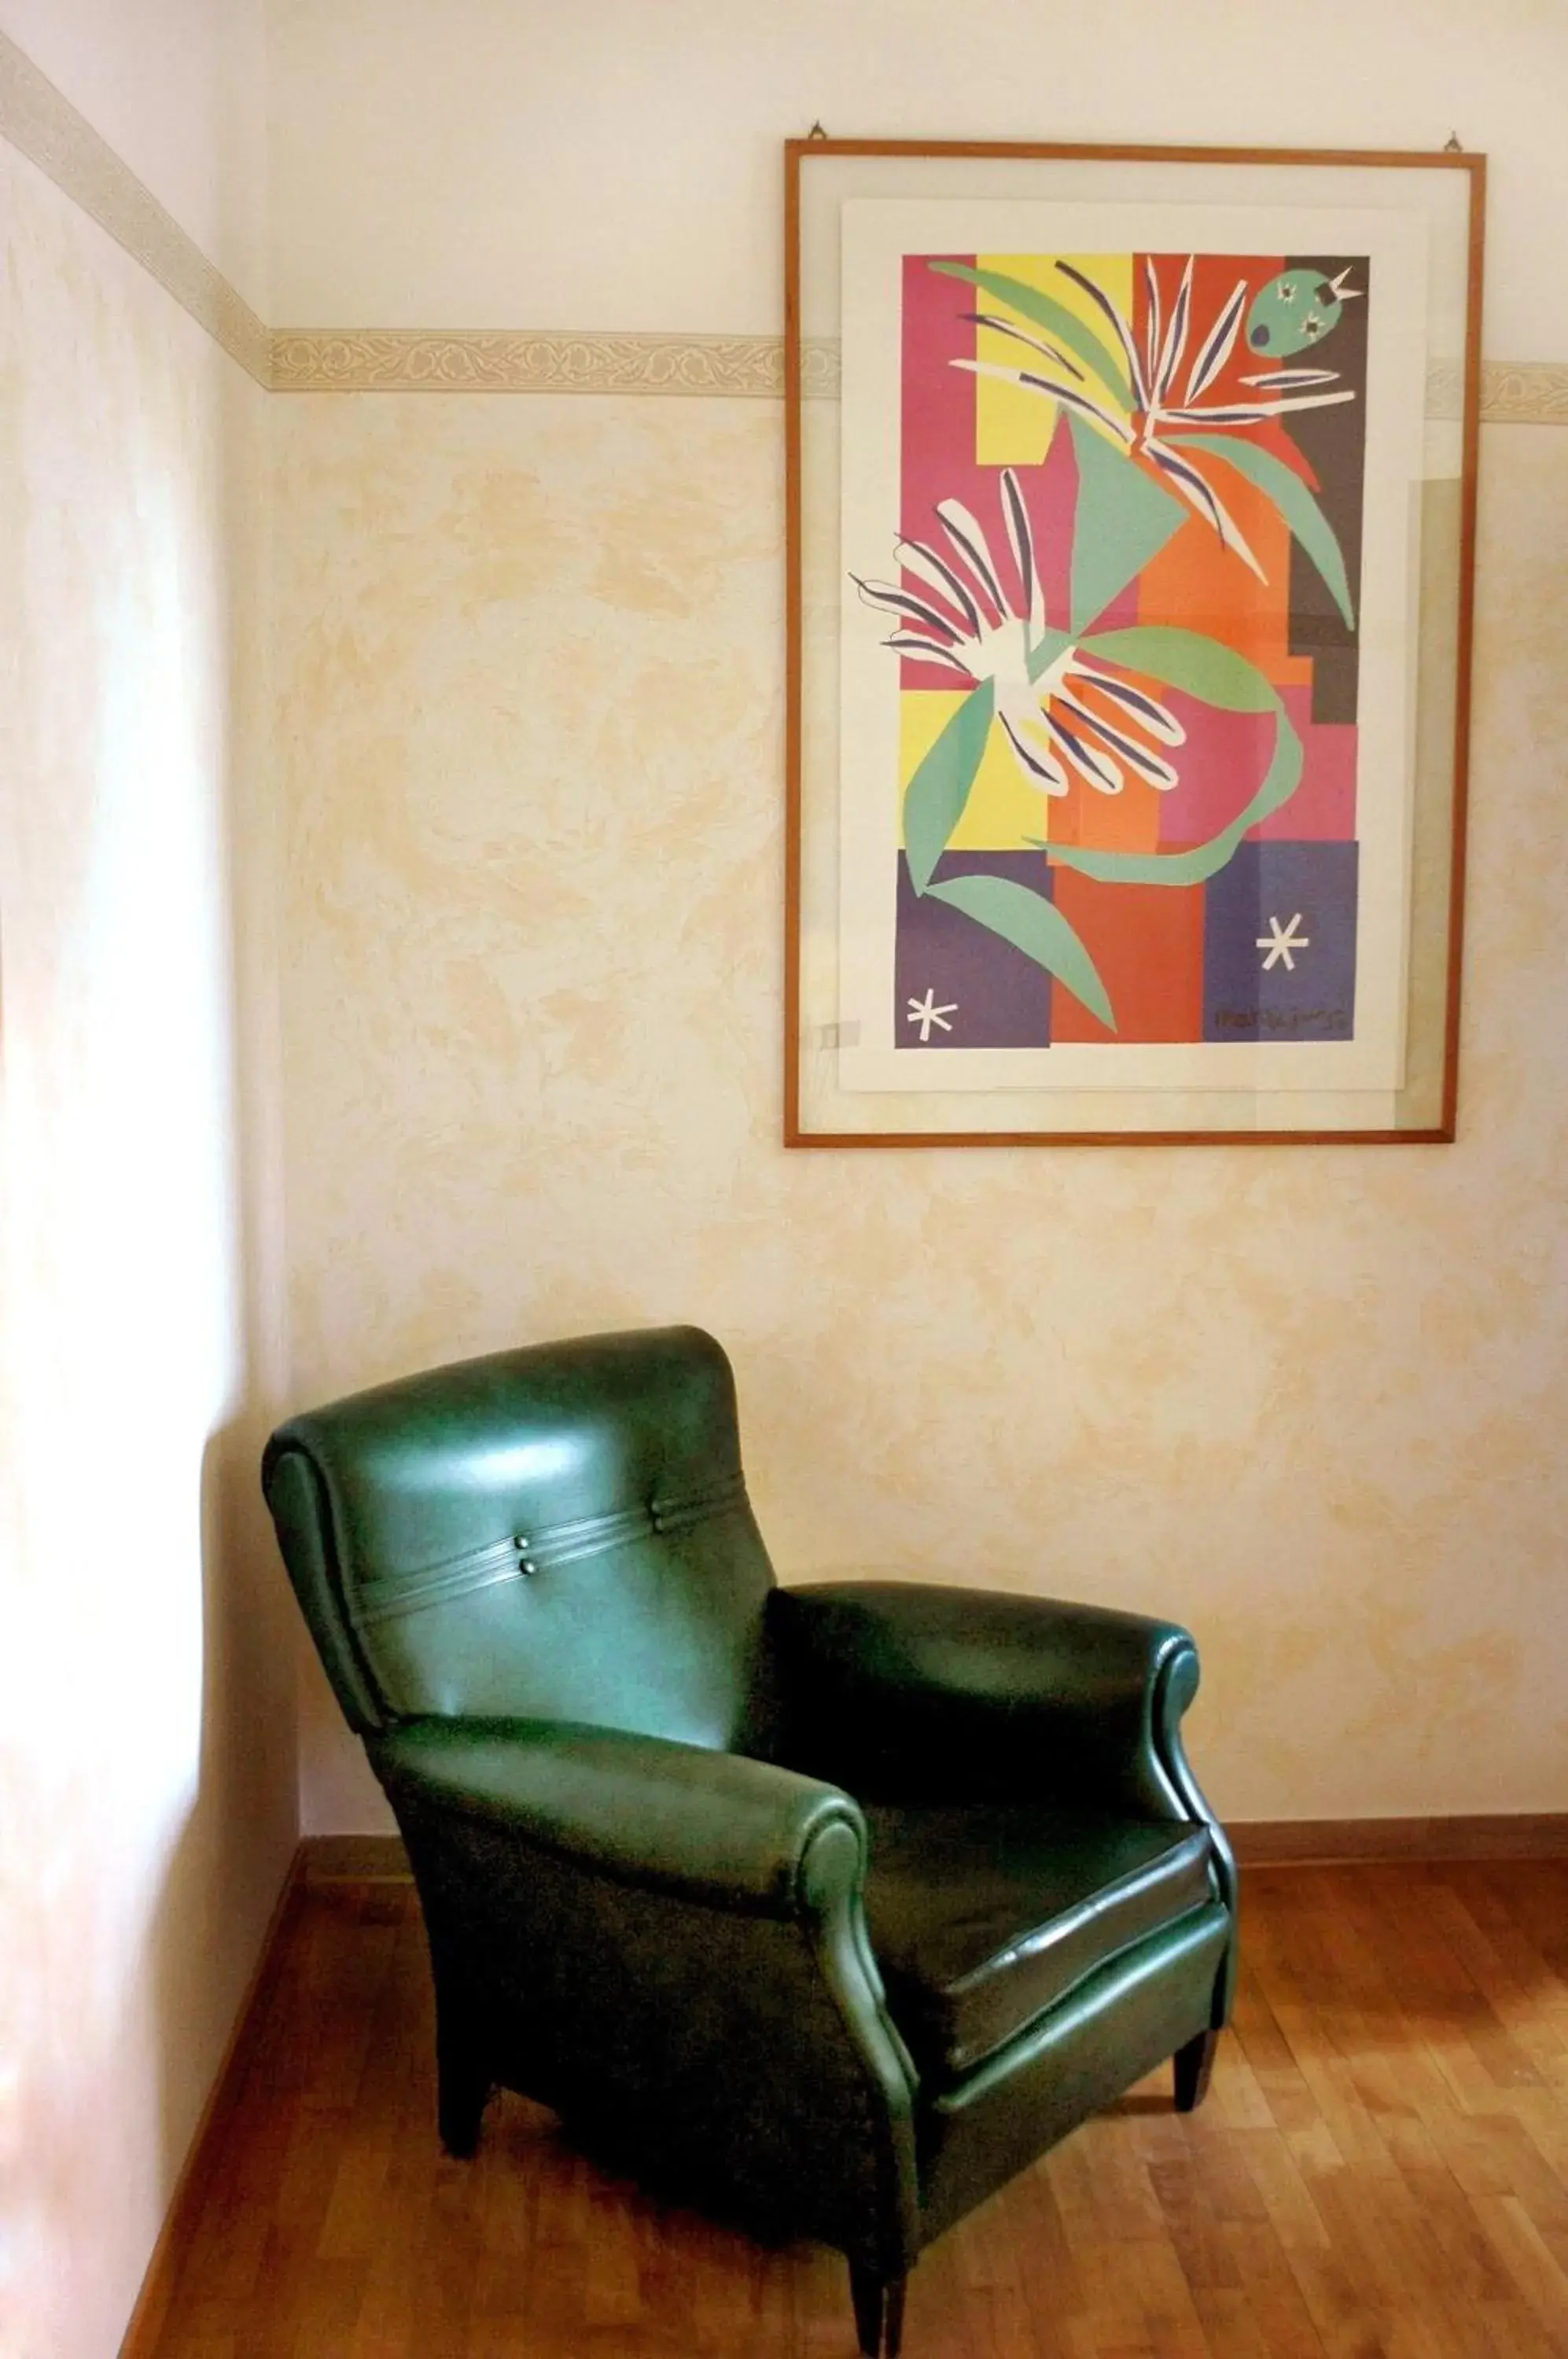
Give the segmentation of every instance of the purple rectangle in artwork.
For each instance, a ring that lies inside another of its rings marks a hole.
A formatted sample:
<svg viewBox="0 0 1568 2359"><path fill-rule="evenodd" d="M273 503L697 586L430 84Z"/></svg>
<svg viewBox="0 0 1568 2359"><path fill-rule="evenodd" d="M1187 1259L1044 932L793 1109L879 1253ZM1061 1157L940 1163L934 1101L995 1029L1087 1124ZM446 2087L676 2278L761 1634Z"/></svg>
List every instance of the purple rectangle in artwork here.
<svg viewBox="0 0 1568 2359"><path fill-rule="evenodd" d="M961 912L913 888L906 859L900 853L895 967L894 1045L910 1049L1047 1047L1051 1041L1051 978L1040 964ZM985 875L1013 879L1045 899L1052 897L1052 876L1042 852L947 853L940 864L939 876Z"/></svg>
<svg viewBox="0 0 1568 2359"><path fill-rule="evenodd" d="M1206 886L1203 1038L1210 1042L1347 1040L1354 1037L1357 902L1357 846L1352 842L1247 842Z"/></svg>

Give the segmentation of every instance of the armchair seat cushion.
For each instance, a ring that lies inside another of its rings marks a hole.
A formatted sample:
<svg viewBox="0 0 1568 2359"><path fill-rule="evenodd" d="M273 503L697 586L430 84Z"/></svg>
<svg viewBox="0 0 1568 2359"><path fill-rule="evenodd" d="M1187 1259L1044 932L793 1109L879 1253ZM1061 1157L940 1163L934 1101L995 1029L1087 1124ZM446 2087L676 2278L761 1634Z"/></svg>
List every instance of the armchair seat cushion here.
<svg viewBox="0 0 1568 2359"><path fill-rule="evenodd" d="M924 2079L949 2085L1002 2047L1104 1963L1214 1899L1207 1828L1148 1822L1025 1802L957 1807L866 1804L871 1843L865 1899L873 1945L885 1979L889 2009Z"/></svg>

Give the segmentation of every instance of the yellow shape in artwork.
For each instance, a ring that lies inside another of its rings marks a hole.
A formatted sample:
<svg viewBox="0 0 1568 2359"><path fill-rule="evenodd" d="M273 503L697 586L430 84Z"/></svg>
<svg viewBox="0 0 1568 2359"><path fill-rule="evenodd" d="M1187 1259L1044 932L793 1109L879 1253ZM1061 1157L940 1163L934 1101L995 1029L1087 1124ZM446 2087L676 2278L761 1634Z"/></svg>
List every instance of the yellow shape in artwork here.
<svg viewBox="0 0 1568 2359"><path fill-rule="evenodd" d="M1028 785L999 724L994 723L964 811L949 842L954 851L1017 851L1048 838L1049 798ZM961 689L953 690L906 690L900 693L899 801L918 766L968 693Z"/></svg>
<svg viewBox="0 0 1568 2359"><path fill-rule="evenodd" d="M1130 254L1075 255L980 255L976 266L1004 275L1045 294L1081 321L1120 359L1119 339L1091 297L1055 266L1062 258L1094 280L1130 321L1133 309L1133 266ZM1043 459L1055 426L1059 405L1041 392L983 375L976 377L975 454L978 464L1032 465ZM1050 368L1050 362L1012 337L984 328L976 330L976 359L1007 368ZM1015 319L1029 333L1051 342L1048 329L1013 311L996 297L977 288L975 308ZM1093 398L1105 400L1108 389L1088 371L1082 389Z"/></svg>

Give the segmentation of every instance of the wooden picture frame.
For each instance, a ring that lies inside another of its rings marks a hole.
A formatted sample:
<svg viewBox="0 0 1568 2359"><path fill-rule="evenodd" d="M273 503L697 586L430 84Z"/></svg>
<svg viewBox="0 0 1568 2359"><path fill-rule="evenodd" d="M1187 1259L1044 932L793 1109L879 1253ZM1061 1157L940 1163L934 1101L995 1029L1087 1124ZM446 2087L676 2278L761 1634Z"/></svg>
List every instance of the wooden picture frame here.
<svg viewBox="0 0 1568 2359"><path fill-rule="evenodd" d="M1486 164L1474 155L811 139L786 147L787 767L786 1144L794 1147L1449 1141L1455 1130Z"/></svg>

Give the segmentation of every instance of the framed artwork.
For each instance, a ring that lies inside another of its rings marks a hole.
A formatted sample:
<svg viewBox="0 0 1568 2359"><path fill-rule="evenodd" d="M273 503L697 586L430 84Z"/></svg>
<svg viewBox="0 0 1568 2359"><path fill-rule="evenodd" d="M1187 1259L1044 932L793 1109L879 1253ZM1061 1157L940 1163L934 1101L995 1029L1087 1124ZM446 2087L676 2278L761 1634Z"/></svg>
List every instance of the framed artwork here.
<svg viewBox="0 0 1568 2359"><path fill-rule="evenodd" d="M787 149L789 640L786 1140L792 1146L1451 1139L1455 1110L1484 172L1476 156L848 143L812 137Z"/></svg>

